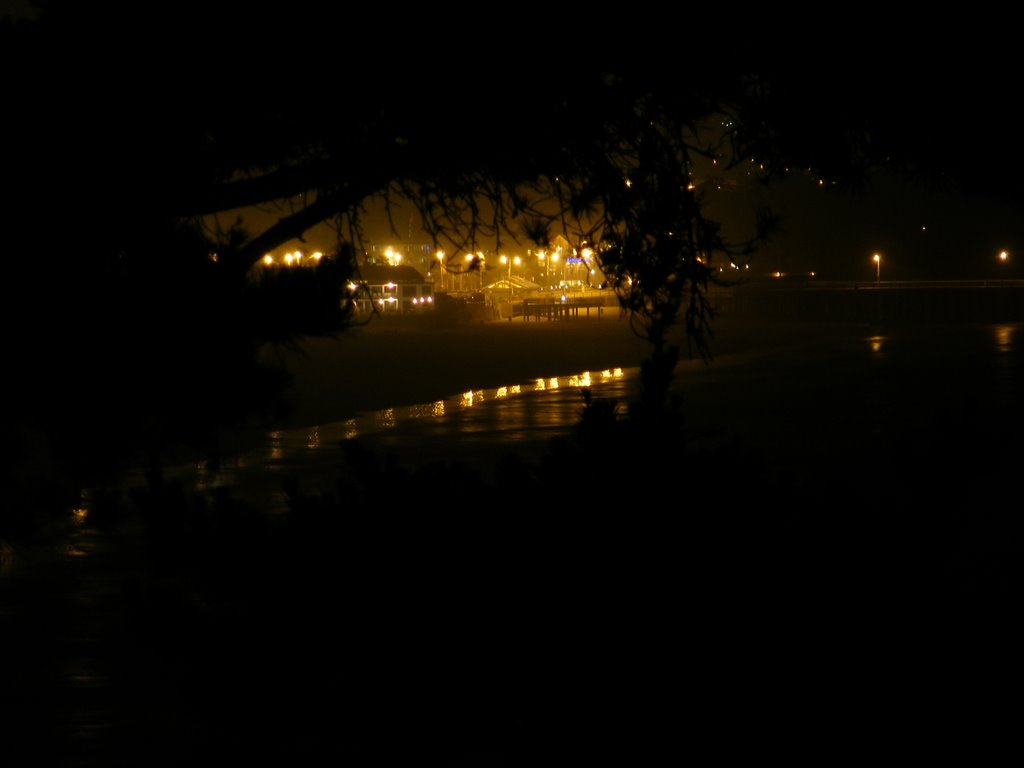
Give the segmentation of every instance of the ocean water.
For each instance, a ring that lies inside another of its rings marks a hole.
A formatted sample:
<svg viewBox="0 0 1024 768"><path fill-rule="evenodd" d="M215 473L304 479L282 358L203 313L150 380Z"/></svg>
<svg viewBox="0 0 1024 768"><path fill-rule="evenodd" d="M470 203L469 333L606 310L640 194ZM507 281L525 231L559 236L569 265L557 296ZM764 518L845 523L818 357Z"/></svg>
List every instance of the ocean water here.
<svg viewBox="0 0 1024 768"><path fill-rule="evenodd" d="M978 498L991 496L1020 464L1024 419L1024 324L900 324L886 326L863 324L783 325L757 335L758 342L707 362L683 359L678 367L674 386L695 445L736 444L760 457L769 473L786 477L791 484L812 487L843 483L863 494L874 485L881 494L891 494L896 485L922 485L930 478L958 489L969 482L967 471L984 475L985 487L975 487ZM314 493L329 489L343 460L341 442L357 439L379 454L412 465L441 461L465 463L483 471L508 452L539 458L550 440L571 434L581 415L583 387L595 397L614 400L622 412L637 393L640 372L635 366L509 383L504 387L454 393L442 400L366 413L345 421L267 433L255 446L214 468L202 463L174 467L167 473L199 491L227 487L240 496L275 511L284 511L284 479L297 479L302 489Z"/></svg>
<svg viewBox="0 0 1024 768"><path fill-rule="evenodd" d="M4 677L19 707L6 719L5 752L13 765L182 765L215 753L226 762L265 753L345 756L383 749L397 757L371 764L409 763L429 752L474 751L479 765L484 755L551 756L544 743L601 757L610 740L630 755L654 738L676 748L680 706L695 704L697 729L714 749L734 748L737 731L760 752L772 742L790 752L817 733L834 745L865 742L864 700L873 719L887 718L917 753L920 741L906 723L908 709L978 707L977 696L957 701L949 694L956 665L1004 681L1006 657L993 653L996 636L984 634L985 656L962 657L963 645L933 662L929 654L944 635L913 628L925 578L944 602L961 591L993 597L994 612L1011 614L1024 580L1011 573L1023 547L1015 497L1024 449L1022 324L910 325L784 326L710 362L684 361L678 369L677 388L694 442L739 447L763 463L757 478L779 477L801 498L746 494L769 517L791 503L830 522L805 521L796 542L779 535L752 549L677 546L677 527L639 553L555 547L546 563L547 536L531 537L532 548L470 552L451 547L438 559L417 549L329 540L316 550L330 556L290 562L301 574L280 570L271 548L251 563L232 545L211 559L249 566L240 573L213 571L226 595L239 583L238 601L216 605L190 576L151 570L153 552L92 525L87 507L77 511L70 532L43 553L0 549L0 625L6 645ZM284 480L297 477L306 491L328 488L342 461L341 443L355 439L405 461L462 461L484 466L509 449L543 457L547 440L571 433L582 405L580 387L625 404L636 392L638 370L624 367L518 383L293 431L275 432L216 469L193 463L168 471L197 492L225 488L276 513L285 510ZM734 487L722 487L712 513L729 512ZM925 558L907 550L877 566L891 546L934 551ZM287 583L258 579L266 571Z"/></svg>
<svg viewBox="0 0 1024 768"><path fill-rule="evenodd" d="M542 453L552 439L569 435L579 420L584 403L582 391L585 387L597 397L615 400L624 408L636 387L638 368L615 368L512 382L504 386L464 391L440 400L368 412L347 420L267 433L250 448L228 458L216 469L203 462L174 466L165 471L167 479L180 480L185 487L202 493L228 488L235 497L274 513L286 511L285 481L298 481L304 493L330 492L343 464L342 442L357 440L382 457L393 457L406 466L415 466L437 461L466 465L486 475L493 463L510 452L531 457ZM129 476L128 485L144 483L141 471Z"/></svg>

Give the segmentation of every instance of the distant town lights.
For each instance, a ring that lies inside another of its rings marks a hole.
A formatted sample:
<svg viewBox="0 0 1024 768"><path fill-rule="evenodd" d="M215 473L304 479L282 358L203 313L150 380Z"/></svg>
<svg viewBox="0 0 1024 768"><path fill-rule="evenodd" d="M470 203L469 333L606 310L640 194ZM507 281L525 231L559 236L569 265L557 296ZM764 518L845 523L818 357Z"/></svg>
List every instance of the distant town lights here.
<svg viewBox="0 0 1024 768"><path fill-rule="evenodd" d="M278 264L288 267L307 266L317 265L324 257L324 253L318 250L313 252L306 257L300 250L286 252L278 258L271 253L265 253L260 261L264 267L270 268Z"/></svg>

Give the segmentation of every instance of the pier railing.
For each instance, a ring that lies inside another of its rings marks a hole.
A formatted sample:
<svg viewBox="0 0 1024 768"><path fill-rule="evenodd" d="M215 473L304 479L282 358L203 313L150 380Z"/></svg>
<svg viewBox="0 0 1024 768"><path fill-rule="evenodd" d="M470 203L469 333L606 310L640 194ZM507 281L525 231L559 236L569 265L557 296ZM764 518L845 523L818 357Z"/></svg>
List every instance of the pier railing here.
<svg viewBox="0 0 1024 768"><path fill-rule="evenodd" d="M870 281L825 281L807 280L802 282L758 281L730 286L710 286L708 295L711 305L720 316L808 321L872 322L879 321L932 321L1024 322L1024 280ZM531 321L566 319L576 317L618 317L619 305L614 292L605 290L573 295L522 296L508 302L496 302L493 307L500 319Z"/></svg>

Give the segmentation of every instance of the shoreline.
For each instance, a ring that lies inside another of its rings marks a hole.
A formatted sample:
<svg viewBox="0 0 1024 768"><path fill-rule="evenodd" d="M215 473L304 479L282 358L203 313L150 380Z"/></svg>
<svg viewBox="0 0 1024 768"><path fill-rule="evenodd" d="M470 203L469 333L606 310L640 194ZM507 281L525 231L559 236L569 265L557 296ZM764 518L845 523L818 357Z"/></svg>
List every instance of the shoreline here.
<svg viewBox="0 0 1024 768"><path fill-rule="evenodd" d="M350 328L333 338L309 338L300 343L298 351L283 351L275 360L286 367L291 378L285 397L288 411L268 428L290 430L337 422L376 411L443 400L470 390L486 389L597 370L638 367L649 354L650 343L633 332L628 318L608 313L601 317L532 321L489 321L476 324L420 325L411 319L372 321L369 325ZM720 358L739 352L782 345L822 330L822 326L796 322L752 322L734 318L717 318L713 325L710 367ZM701 361L698 355L688 356L685 335L679 327L675 342L681 346L680 365Z"/></svg>
<svg viewBox="0 0 1024 768"><path fill-rule="evenodd" d="M634 334L627 319L608 318L529 322L491 321L479 324L438 327L386 322L349 329L335 338L311 338L301 342L299 353L287 352L280 358L292 379L285 396L290 411L275 426L280 429L293 429L340 421L374 411L441 400L469 390L492 388L552 376L570 375L585 370L638 366L647 353L649 343Z"/></svg>

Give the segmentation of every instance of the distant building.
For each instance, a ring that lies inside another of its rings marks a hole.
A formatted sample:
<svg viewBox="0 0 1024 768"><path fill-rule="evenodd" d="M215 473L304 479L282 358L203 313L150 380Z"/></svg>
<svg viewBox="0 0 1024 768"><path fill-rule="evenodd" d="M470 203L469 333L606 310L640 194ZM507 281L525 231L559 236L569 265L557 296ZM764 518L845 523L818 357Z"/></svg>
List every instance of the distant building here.
<svg viewBox="0 0 1024 768"><path fill-rule="evenodd" d="M405 242L394 245L370 245L367 255L370 264L385 264L409 266L420 271L421 275L430 278L436 265L437 257L436 250L430 244Z"/></svg>
<svg viewBox="0 0 1024 768"><path fill-rule="evenodd" d="M359 274L353 278L353 283L359 288L355 300L359 312L370 312L374 308L383 313L396 312L402 313L434 310L435 301L433 284L426 281L417 270L409 266L386 266L370 264L365 264L359 267Z"/></svg>
<svg viewBox="0 0 1024 768"><path fill-rule="evenodd" d="M513 275L510 277L503 277L483 288L484 292L495 296L499 299L515 294L530 293L540 291L543 287L530 280L517 275Z"/></svg>

